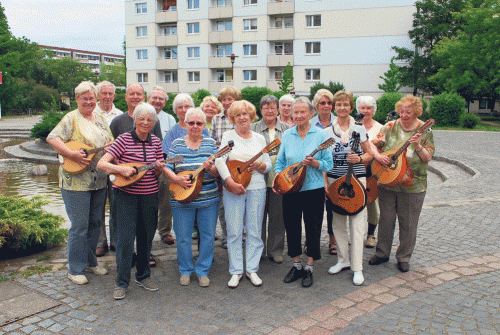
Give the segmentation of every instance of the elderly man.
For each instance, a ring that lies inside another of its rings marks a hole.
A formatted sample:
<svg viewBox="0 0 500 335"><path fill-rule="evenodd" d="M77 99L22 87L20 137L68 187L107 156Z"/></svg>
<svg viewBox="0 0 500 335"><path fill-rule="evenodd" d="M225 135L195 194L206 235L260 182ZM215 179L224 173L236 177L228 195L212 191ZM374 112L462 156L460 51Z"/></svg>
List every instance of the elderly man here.
<svg viewBox="0 0 500 335"><path fill-rule="evenodd" d="M160 174L159 179L159 202L158 225L158 232L163 242L169 245L174 244L174 239L171 234L172 224L172 211L170 202L169 181L163 174ZM165 90L159 86L155 86L148 98L148 102L155 108L157 113L162 135L164 138L166 134L176 123L175 118L162 110L168 100Z"/></svg>
<svg viewBox="0 0 500 335"><path fill-rule="evenodd" d="M116 95L115 90L115 85L108 81L103 81L96 86L97 92L97 97L99 101L94 110L94 112L103 115L109 125L114 118L124 113L115 107L113 102ZM104 256L108 249L107 237L105 224L100 226L100 233L96 250L96 256L99 257ZM115 240L116 223L113 219L110 212L109 222L110 238L110 249L115 252L115 246L116 238ZM108 179L107 191L109 207L112 207L113 196L111 183ZM101 221L104 223L105 220Z"/></svg>

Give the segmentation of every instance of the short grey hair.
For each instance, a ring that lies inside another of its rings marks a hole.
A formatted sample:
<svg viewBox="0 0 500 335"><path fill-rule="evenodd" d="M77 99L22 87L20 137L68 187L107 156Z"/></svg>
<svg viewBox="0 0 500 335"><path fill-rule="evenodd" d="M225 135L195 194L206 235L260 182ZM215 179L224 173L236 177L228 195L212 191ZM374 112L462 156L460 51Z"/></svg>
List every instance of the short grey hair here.
<svg viewBox="0 0 500 335"><path fill-rule="evenodd" d="M89 92L93 93L96 98L97 96L97 91L95 85L90 81L82 81L74 90L75 94L75 98L77 98L81 95L87 92Z"/></svg>
<svg viewBox="0 0 500 335"><path fill-rule="evenodd" d="M279 100L279 104L280 106L282 102L290 102L292 105L295 101L295 98L290 94L285 94L287 95L283 95Z"/></svg>
<svg viewBox="0 0 500 335"><path fill-rule="evenodd" d="M201 117L204 123L206 123L206 115L202 110L201 108L191 108L186 112L184 122L187 123L189 118L192 116L197 116Z"/></svg>
<svg viewBox="0 0 500 335"><path fill-rule="evenodd" d="M300 97L296 99L295 100L292 106L292 111L293 111L296 104L306 104L310 112L313 113L315 109L309 98L305 97Z"/></svg>
<svg viewBox="0 0 500 335"><path fill-rule="evenodd" d="M267 104L275 103L277 108L279 103L279 102L277 98L273 95L266 95L262 97L260 101L260 108L261 110L263 106Z"/></svg>
<svg viewBox="0 0 500 335"><path fill-rule="evenodd" d="M359 113L359 109L361 105L362 104L364 104L373 107L373 112L375 115L377 108L377 104L375 99L371 96L361 96L356 99L356 109Z"/></svg>
<svg viewBox="0 0 500 335"><path fill-rule="evenodd" d="M178 104L183 103L181 102L189 101L191 107L195 107L194 101L190 95L185 93L179 93L174 99L172 105L174 113L175 112L177 108Z"/></svg>
<svg viewBox="0 0 500 335"><path fill-rule="evenodd" d="M106 86L109 86L113 88L113 93L115 93L116 87L114 84L108 81L101 81L103 82L99 82L96 86L97 94L99 94L102 88Z"/></svg>
<svg viewBox="0 0 500 335"><path fill-rule="evenodd" d="M164 88L160 86L154 86L151 91L151 93L154 91L158 91L163 92L165 97L165 101L168 101L169 97Z"/></svg>
<svg viewBox="0 0 500 335"><path fill-rule="evenodd" d="M135 118L142 114L154 116L155 123L158 120L156 110L153 106L148 103L144 102L139 103L134 110L132 117L134 120L134 126L135 124Z"/></svg>
<svg viewBox="0 0 500 335"><path fill-rule="evenodd" d="M131 86L137 86L141 87L141 88L143 92L144 95L145 90L144 92L144 88L141 84L137 83L132 83L128 85L126 89L126 93L127 95Z"/></svg>

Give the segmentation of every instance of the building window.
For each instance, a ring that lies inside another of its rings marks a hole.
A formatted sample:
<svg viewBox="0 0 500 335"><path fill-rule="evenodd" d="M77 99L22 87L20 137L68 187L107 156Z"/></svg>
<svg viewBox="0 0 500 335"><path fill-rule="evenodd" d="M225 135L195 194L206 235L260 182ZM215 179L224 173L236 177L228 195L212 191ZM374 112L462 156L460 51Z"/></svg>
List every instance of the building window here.
<svg viewBox="0 0 500 335"><path fill-rule="evenodd" d="M199 58L200 56L200 48L198 47L189 47L187 48L188 52L188 58Z"/></svg>
<svg viewBox="0 0 500 335"><path fill-rule="evenodd" d="M255 44L252 44L248 45L243 45L243 52L244 56L256 56L257 54L257 45Z"/></svg>
<svg viewBox="0 0 500 335"><path fill-rule="evenodd" d="M141 27L136 27L137 37L146 37L147 35L147 26L139 26Z"/></svg>
<svg viewBox="0 0 500 335"><path fill-rule="evenodd" d="M244 30L247 31L253 31L257 30L257 19L245 19L243 20L244 26Z"/></svg>
<svg viewBox="0 0 500 335"><path fill-rule="evenodd" d="M164 50L164 59L177 59L177 47L166 47Z"/></svg>
<svg viewBox="0 0 500 335"><path fill-rule="evenodd" d="M199 9L199 0L189 0L187 1L188 3L188 9Z"/></svg>
<svg viewBox="0 0 500 335"><path fill-rule="evenodd" d="M320 27L321 25L321 15L306 15L306 27Z"/></svg>
<svg viewBox="0 0 500 335"><path fill-rule="evenodd" d="M282 71L281 69L279 70L275 70L273 73L274 80L278 81L281 80L282 80Z"/></svg>
<svg viewBox="0 0 500 335"><path fill-rule="evenodd" d="M321 52L321 42L307 42L305 43L306 49L306 54L320 54Z"/></svg>
<svg viewBox="0 0 500 335"><path fill-rule="evenodd" d="M200 82L200 72L198 71L189 71L188 74L188 82Z"/></svg>
<svg viewBox="0 0 500 335"><path fill-rule="evenodd" d="M215 0L215 7L222 7L231 6L232 4L232 0Z"/></svg>
<svg viewBox="0 0 500 335"><path fill-rule="evenodd" d="M277 55L293 55L293 42L275 42L274 45L274 53Z"/></svg>
<svg viewBox="0 0 500 335"><path fill-rule="evenodd" d="M140 60L147 60L148 58L148 50L146 49L141 49L137 50L137 59Z"/></svg>
<svg viewBox="0 0 500 335"><path fill-rule="evenodd" d="M137 73L137 82L142 83L147 83L148 81L148 73Z"/></svg>
<svg viewBox="0 0 500 335"><path fill-rule="evenodd" d="M199 33L200 31L200 26L199 22L194 22L196 23L189 23L187 24L188 28L188 33L191 34Z"/></svg>
<svg viewBox="0 0 500 335"><path fill-rule="evenodd" d="M139 14L143 14L147 13L147 3L137 3L136 5L135 3L136 9L136 13Z"/></svg>
<svg viewBox="0 0 500 335"><path fill-rule="evenodd" d="M283 28L293 28L293 16L287 16L283 17L276 17L274 21L274 28L280 29Z"/></svg>
<svg viewBox="0 0 500 335"><path fill-rule="evenodd" d="M177 35L177 25L166 25L161 27L161 33L166 36Z"/></svg>
<svg viewBox="0 0 500 335"><path fill-rule="evenodd" d="M255 5L257 4L257 0L244 0L244 5Z"/></svg>
<svg viewBox="0 0 500 335"><path fill-rule="evenodd" d="M176 71L165 71L164 74L164 82L167 83L177 83L178 81L178 72Z"/></svg>
<svg viewBox="0 0 500 335"><path fill-rule="evenodd" d="M216 24L216 30L219 31L231 31L232 29L232 21L217 21Z"/></svg>
<svg viewBox="0 0 500 335"><path fill-rule="evenodd" d="M257 70L245 70L243 71L244 77L244 81L257 81Z"/></svg>
<svg viewBox="0 0 500 335"><path fill-rule="evenodd" d="M230 44L226 44L224 45L217 45L216 47L216 51L215 56L217 57L221 57L230 56L232 53L232 45Z"/></svg>
<svg viewBox="0 0 500 335"><path fill-rule="evenodd" d="M320 80L320 69L306 69L305 72L305 79L309 81L316 80Z"/></svg>
<svg viewBox="0 0 500 335"><path fill-rule="evenodd" d="M232 81L232 70L217 70L216 75L216 81L219 82L227 82Z"/></svg>

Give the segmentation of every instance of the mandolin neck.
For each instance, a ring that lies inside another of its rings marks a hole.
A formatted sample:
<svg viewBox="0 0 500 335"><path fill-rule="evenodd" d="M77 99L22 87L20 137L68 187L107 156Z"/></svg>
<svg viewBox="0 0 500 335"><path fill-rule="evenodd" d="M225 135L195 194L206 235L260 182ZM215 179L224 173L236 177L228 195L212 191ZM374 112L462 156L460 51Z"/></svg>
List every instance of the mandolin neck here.
<svg viewBox="0 0 500 335"><path fill-rule="evenodd" d="M303 164L302 161L294 168L293 173L294 174L298 173L298 171L302 168ZM314 155L318 152L322 150L318 147L310 154L305 157L314 157Z"/></svg>
<svg viewBox="0 0 500 335"><path fill-rule="evenodd" d="M264 153L264 151L260 151L259 153L254 156L249 160L243 164L240 168L241 171L244 171L253 163Z"/></svg>
<svg viewBox="0 0 500 335"><path fill-rule="evenodd" d="M95 149L86 150L87 155L90 155L98 152L104 150L106 146L102 146L104 147L93 148Z"/></svg>
<svg viewBox="0 0 500 335"><path fill-rule="evenodd" d="M196 169L191 175L191 180L192 180L198 177L198 176L204 169L203 165L202 165ZM213 155L209 157L208 160L212 162L216 159L215 155Z"/></svg>

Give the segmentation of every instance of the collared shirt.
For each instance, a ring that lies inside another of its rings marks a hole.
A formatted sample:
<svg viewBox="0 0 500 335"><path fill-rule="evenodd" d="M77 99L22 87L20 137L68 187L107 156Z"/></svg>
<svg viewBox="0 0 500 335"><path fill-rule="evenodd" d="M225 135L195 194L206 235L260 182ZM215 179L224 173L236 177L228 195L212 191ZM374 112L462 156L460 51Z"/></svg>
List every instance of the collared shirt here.
<svg viewBox="0 0 500 335"><path fill-rule="evenodd" d="M113 119L118 116L124 113L120 110L116 108L114 104L112 105L112 109L108 112L103 111L99 106L99 104L97 104L94 110L95 113L98 113L102 115L106 120L108 124L109 125L110 125Z"/></svg>
<svg viewBox="0 0 500 335"><path fill-rule="evenodd" d="M220 113L220 114L215 115L212 119L210 130L210 135L216 142L219 145L222 139L222 135L226 132L230 130L232 130L236 128L236 126L230 123L228 116L224 113Z"/></svg>
<svg viewBox="0 0 500 335"><path fill-rule="evenodd" d="M160 125L162 135L162 139L165 138L166 133L170 130L176 125L176 121L174 117L171 115L163 111L159 111L161 112L157 113L158 121Z"/></svg>
<svg viewBox="0 0 500 335"><path fill-rule="evenodd" d="M311 124L316 126L320 128L320 129L324 129L327 127L332 125L336 119L336 116L332 113L330 113L330 124L325 127L322 125L319 119L319 114L315 116L309 121Z"/></svg>

